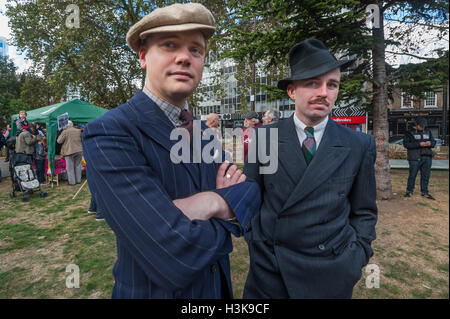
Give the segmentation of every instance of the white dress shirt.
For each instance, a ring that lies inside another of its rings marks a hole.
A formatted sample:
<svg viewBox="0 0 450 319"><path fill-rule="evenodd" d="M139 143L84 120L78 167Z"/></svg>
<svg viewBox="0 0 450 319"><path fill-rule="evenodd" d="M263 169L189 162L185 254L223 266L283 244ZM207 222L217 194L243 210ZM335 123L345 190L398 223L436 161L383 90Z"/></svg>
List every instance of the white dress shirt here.
<svg viewBox="0 0 450 319"><path fill-rule="evenodd" d="M322 122L312 128L314 128L314 136L316 143L316 151L318 148L320 143L323 136L324 131L328 121L328 115ZM294 122L299 140L301 145L306 138L306 134L304 130L307 126L299 119L298 118L296 114L294 112Z"/></svg>

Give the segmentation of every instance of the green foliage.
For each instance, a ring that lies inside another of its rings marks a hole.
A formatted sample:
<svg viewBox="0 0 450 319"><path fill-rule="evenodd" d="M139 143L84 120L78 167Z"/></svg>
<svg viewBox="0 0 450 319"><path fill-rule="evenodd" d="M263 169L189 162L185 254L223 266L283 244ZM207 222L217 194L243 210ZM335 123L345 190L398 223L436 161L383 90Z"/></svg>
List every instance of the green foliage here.
<svg viewBox="0 0 450 319"><path fill-rule="evenodd" d="M449 51L439 52L440 56L439 58L429 59L422 63L401 65L398 69L393 72L390 77L392 82L394 82L397 88L409 95L424 99L425 97L424 93L432 91L441 91L443 85L448 85L449 70L448 67Z"/></svg>
<svg viewBox="0 0 450 319"><path fill-rule="evenodd" d="M53 93L48 82L44 78L34 74L28 73L22 86L20 96L22 101L27 104L33 109L56 103L60 100L53 98L59 94Z"/></svg>
<svg viewBox="0 0 450 319"><path fill-rule="evenodd" d="M128 29L142 17L158 7L174 3L170 0L146 1L117 0L109 1L79 0L68 2L52 0L48 1L8 1L6 12L15 41L14 45L25 52L36 68L23 87L22 101L32 106L46 104L52 100L57 101L64 96L68 86L80 88L81 94L86 100L106 108L114 107L130 98L144 83L144 73L139 64L137 54L128 47L125 40ZM372 89L363 90L366 83L374 82L373 65L371 52L375 40L366 25L366 6L374 0L269 0L229 0L225 1L201 0L212 12L216 20L216 34L209 40L208 48L221 60L232 57L238 65L238 71L235 75L242 109L250 108L245 97L257 88L256 78L259 70L269 77L268 85L264 87L270 94L272 100L287 96L272 84L278 80L289 76L287 53L294 44L311 37L320 39L341 58L357 57L360 62L351 73L345 76L339 98L342 105L364 105L368 108L372 107ZM408 1L391 1L383 3L382 11L386 16L412 24L425 24L440 31L440 35L444 36L449 29L442 26L442 21L448 21L448 1L412 0ZM431 86L441 83L442 76L430 72L428 80L414 80L414 85L405 81L389 83L388 91L398 83L404 88ZM381 39L385 44L404 45L409 49L413 47L411 31L397 29L395 39ZM66 12L67 4L75 4L79 7L80 28L70 28L65 24L71 12ZM225 77L220 67L215 73L212 84L218 98L224 96L223 81ZM194 105L207 98L198 92L190 100Z"/></svg>
<svg viewBox="0 0 450 319"><path fill-rule="evenodd" d="M137 55L126 44L125 38L128 28L153 8L169 1L158 1L152 4L142 1L80 1L69 2L47 1L20 2L13 5L8 3L6 13L10 20L10 25L15 40L14 44L27 53L27 57L32 60L36 68L43 76L48 83L50 90L55 93L56 97L63 96L68 86L80 87L82 96L91 102L98 105L111 108L126 101L134 92L138 84L142 82L142 72L139 67ZM66 12L67 4L76 4L79 9L80 28L67 26L66 20L71 21L69 15L74 11Z"/></svg>
<svg viewBox="0 0 450 319"><path fill-rule="evenodd" d="M0 128L4 128L6 124L10 123L10 115L17 113L21 109L29 110L28 106L20 100L20 88L24 80L21 76L16 73L17 68L14 64L10 59L5 58L0 60Z"/></svg>
<svg viewBox="0 0 450 319"><path fill-rule="evenodd" d="M339 100L341 106L363 105L368 109L374 107L372 100L374 90L364 85L374 82L372 49L376 40L366 25L366 7L374 2L370 0L328 0L318 1L308 0L304 1L288 0L253 0L244 2L235 0L230 2L230 18L234 23L226 40L224 57L230 57L248 66L256 62L264 62L267 72L271 74L275 80L289 76L287 53L294 44L309 38L317 38L323 41L332 52L336 52L340 58L357 57L358 63L349 74L343 77ZM448 29L443 22L448 21L448 1L391 1L383 4L382 13L390 17L395 17L404 24L424 24L428 27L438 29L440 38L448 33ZM406 79L413 79L414 83L392 81L388 83L388 91L398 84L403 88L422 88L424 93L429 87L447 83L448 75L448 52L447 57L433 61L427 61L427 72L411 71ZM413 40L412 27L404 30L397 30L395 39L381 39L384 43L405 47L407 51L415 48ZM271 88L265 87L274 100L286 95L273 86ZM248 67L244 71L248 76L249 72ZM381 62L385 64L384 53ZM403 16L399 17L399 12L403 12ZM400 52L401 55L409 52ZM376 89L376 85L370 86ZM251 85L256 84L245 82Z"/></svg>
<svg viewBox="0 0 450 319"><path fill-rule="evenodd" d="M367 48L370 43L370 37L364 34L365 29L365 14L364 7L357 1L352 0L304 1L288 1L274 0L270 1L254 0L243 4L239 1L234 1L230 3L232 15L231 19L240 22L231 31L227 41L225 57L230 57L238 61L246 61L246 66L255 63L260 63L273 82L289 76L287 53L293 45L308 38L319 38L329 47L332 52L339 52L340 58L357 57L368 58ZM368 79L369 75L366 65L356 66L356 71L346 75L340 99L349 105L356 104L360 105L362 101L369 100L369 96L362 89L364 82ZM286 93L279 90L269 82L265 89L271 96L272 100L286 97ZM247 68L244 73L249 73ZM249 85L254 85L250 80Z"/></svg>

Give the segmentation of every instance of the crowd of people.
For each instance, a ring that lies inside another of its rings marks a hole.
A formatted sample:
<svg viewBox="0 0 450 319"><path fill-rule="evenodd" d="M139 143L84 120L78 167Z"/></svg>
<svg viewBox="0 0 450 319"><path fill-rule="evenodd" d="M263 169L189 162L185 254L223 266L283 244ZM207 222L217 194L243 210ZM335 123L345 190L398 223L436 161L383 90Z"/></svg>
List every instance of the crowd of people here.
<svg viewBox="0 0 450 319"><path fill-rule="evenodd" d="M27 119L27 111L21 110L18 117L14 122L16 129L14 150L13 154L25 154L32 157L34 166L36 170L36 177L41 185L46 185L46 180L47 172L46 161L48 154L46 126L42 126L38 123L29 123ZM64 158L66 165L66 173L69 186L74 186L81 183L82 173L82 159L83 155L82 140L82 136L83 126L74 126L73 122L69 120L67 124L63 129L58 131L55 147L56 153ZM0 150L3 146L7 147L7 141L13 138L10 124L8 124L5 130L2 131L0 142ZM94 199L91 202L88 211L89 214L95 213L97 221L104 220L102 214L97 210ZM6 148L6 156L4 161L7 162L14 160L10 157L10 150ZM1 180L1 169L0 171L0 182Z"/></svg>

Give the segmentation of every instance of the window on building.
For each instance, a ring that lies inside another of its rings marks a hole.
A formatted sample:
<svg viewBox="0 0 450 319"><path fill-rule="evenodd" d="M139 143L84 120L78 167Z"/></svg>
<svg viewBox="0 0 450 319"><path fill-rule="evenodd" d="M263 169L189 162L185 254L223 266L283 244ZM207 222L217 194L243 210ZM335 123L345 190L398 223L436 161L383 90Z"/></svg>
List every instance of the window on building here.
<svg viewBox="0 0 450 319"><path fill-rule="evenodd" d="M401 99L401 108L413 108L413 101L412 96L406 95L407 94L402 94Z"/></svg>
<svg viewBox="0 0 450 319"><path fill-rule="evenodd" d="M436 107L437 105L437 94L434 92L426 92L425 97L426 95L425 103L425 107Z"/></svg>

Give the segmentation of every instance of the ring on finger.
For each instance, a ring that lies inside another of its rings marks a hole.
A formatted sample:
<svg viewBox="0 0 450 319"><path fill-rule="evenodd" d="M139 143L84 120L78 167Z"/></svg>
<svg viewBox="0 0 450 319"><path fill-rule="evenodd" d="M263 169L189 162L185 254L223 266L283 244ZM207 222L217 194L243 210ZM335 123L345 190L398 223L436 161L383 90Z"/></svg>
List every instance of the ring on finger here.
<svg viewBox="0 0 450 319"><path fill-rule="evenodd" d="M231 177L232 176L228 173L226 176L227 179L230 179Z"/></svg>

